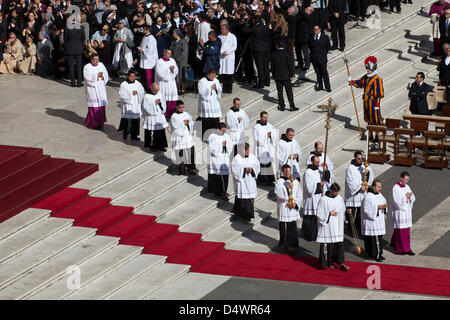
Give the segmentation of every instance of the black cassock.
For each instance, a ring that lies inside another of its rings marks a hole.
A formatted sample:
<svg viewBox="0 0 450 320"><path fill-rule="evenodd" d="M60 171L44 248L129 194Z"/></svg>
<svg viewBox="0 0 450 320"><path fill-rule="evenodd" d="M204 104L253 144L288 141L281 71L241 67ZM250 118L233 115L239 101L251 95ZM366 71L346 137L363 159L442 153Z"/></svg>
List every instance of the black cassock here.
<svg viewBox="0 0 450 320"><path fill-rule="evenodd" d="M316 241L317 237L318 230L317 221L317 216L315 215L304 215L301 230L301 237L307 241Z"/></svg>
<svg viewBox="0 0 450 320"><path fill-rule="evenodd" d="M382 241L382 235L372 236L364 235L365 250L368 257L371 258L379 259L382 254L383 254Z"/></svg>
<svg viewBox="0 0 450 320"><path fill-rule="evenodd" d="M281 222L280 220L279 225L280 239L278 245L279 246L283 246L295 248L299 247L299 244L297 230L297 226L296 221L286 222Z"/></svg>
<svg viewBox="0 0 450 320"><path fill-rule="evenodd" d="M216 195L222 195L227 193L228 183L229 179L229 175L208 174L208 192L213 193Z"/></svg>
<svg viewBox="0 0 450 320"><path fill-rule="evenodd" d="M254 208L253 199L240 199L236 197L235 196L234 208L233 206L232 212L237 215L243 218L243 219L250 218L254 218Z"/></svg>
<svg viewBox="0 0 450 320"><path fill-rule="evenodd" d="M335 262L340 265L344 264L345 259L344 254L344 246L343 242L338 242L334 243L321 243L320 245L319 258L319 264L325 267L329 267Z"/></svg>

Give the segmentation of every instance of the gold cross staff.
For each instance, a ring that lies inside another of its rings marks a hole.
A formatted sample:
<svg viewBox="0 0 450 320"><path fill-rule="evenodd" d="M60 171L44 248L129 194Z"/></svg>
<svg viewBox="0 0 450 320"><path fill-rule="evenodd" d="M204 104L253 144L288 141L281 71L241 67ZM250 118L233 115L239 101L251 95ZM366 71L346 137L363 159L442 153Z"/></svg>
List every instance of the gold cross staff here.
<svg viewBox="0 0 450 320"><path fill-rule="evenodd" d="M330 125L332 112L333 108L335 111L338 107L337 103L333 105L333 101L331 97L328 100L328 105L321 105L320 107L323 111L327 111L326 124L325 126L326 130L325 146L324 153L324 166L326 163L327 148L328 142L328 134L329 130L331 127ZM322 177L322 181L325 181L325 170L323 170ZM322 188L322 196L324 192L324 188Z"/></svg>

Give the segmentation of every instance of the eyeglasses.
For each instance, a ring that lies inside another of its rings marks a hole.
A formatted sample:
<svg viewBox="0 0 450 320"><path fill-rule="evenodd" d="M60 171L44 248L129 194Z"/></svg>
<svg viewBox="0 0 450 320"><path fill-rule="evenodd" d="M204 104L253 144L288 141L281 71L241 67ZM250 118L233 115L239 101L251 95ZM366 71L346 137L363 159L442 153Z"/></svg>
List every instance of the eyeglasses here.
<svg viewBox="0 0 450 320"><path fill-rule="evenodd" d="M102 31L108 31L108 29L102 29Z"/></svg>

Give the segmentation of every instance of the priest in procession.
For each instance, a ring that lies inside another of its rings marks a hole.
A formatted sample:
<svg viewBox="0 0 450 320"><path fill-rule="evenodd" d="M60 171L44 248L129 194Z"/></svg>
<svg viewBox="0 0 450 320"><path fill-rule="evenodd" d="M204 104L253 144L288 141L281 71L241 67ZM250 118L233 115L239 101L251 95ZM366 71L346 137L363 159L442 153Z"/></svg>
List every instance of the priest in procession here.
<svg viewBox="0 0 450 320"><path fill-rule="evenodd" d="M345 184L345 203L346 203L348 219L352 219L359 235L361 232L361 207L362 201L369 187L373 183L374 177L374 172L370 166L365 167L363 164L363 153L357 150L354 154L354 158L351 162L346 171ZM366 181L366 184L362 183ZM349 223L349 229L351 226Z"/></svg>
<svg viewBox="0 0 450 320"><path fill-rule="evenodd" d="M382 185L380 180L374 180L371 187L369 189L362 202L361 219L361 230L364 237L365 249L367 258L374 259L379 262L386 260L383 256L382 236L386 234L385 223L387 208L387 202L385 198L381 193Z"/></svg>
<svg viewBox="0 0 450 320"><path fill-rule="evenodd" d="M220 122L219 127L216 134L211 134L208 139L208 147L209 151L208 162L208 192L213 193L217 196L221 196L223 200L228 201L229 199L227 193L228 183L230 171L230 159L233 148L233 144L230 136L227 134L226 123Z"/></svg>
<svg viewBox="0 0 450 320"><path fill-rule="evenodd" d="M245 111L241 107L241 100L237 97L233 99L233 105L227 113L226 116L227 131L231 137L233 144L233 157L237 154L239 147L245 143L245 131L249 124L249 119Z"/></svg>
<svg viewBox="0 0 450 320"><path fill-rule="evenodd" d="M255 154L260 163L260 174L258 177L258 183L262 185L263 184L267 186L273 186L275 181L274 171L272 164L275 159L275 152L278 141L278 129L268 122L268 114L265 110L260 113L260 118L257 122L253 130L253 135L255 147Z"/></svg>
<svg viewBox="0 0 450 320"><path fill-rule="evenodd" d="M203 78L198 83L198 119L202 124L202 137L206 142L208 138L203 135L210 129L217 129L219 124L220 119L222 116L220 101L222 93L222 88L219 81L216 77L217 71L211 67Z"/></svg>
<svg viewBox="0 0 450 320"><path fill-rule="evenodd" d="M194 122L192 116L188 113L184 111L184 102L179 99L176 103L176 108L170 120L172 136L171 134L172 149L175 153L175 162L179 176L186 173L186 166L190 175L196 175L194 140Z"/></svg>
<svg viewBox="0 0 450 320"><path fill-rule="evenodd" d="M144 88L138 80L136 80L136 75L135 71L131 70L127 72L127 79L121 83L119 90L120 103L122 111L121 120L119 127L123 128L123 139L126 140L128 136L129 132L132 140L139 141L140 126L139 124L141 116L141 107L145 92Z"/></svg>
<svg viewBox="0 0 450 320"><path fill-rule="evenodd" d="M142 83L147 93L151 91L151 86L155 80L155 67L158 59L157 43L155 37L151 33L151 26L147 25L144 25L144 36L138 48L137 49L140 54L140 60L139 64Z"/></svg>
<svg viewBox="0 0 450 320"><path fill-rule="evenodd" d="M319 156L320 165L319 165L318 169L321 175L323 173L324 166L329 173L330 177L329 176L329 181L325 181L325 191L329 190L329 186L334 182L334 167L333 163L328 155L326 157L326 161L325 161L323 152L324 148L322 142L318 141L314 143L314 151L312 151L310 156L306 160L306 166L307 166L312 163L311 162L313 156L315 155Z"/></svg>
<svg viewBox="0 0 450 320"><path fill-rule="evenodd" d="M319 201L321 198L325 187L325 183L330 177L329 171L325 171L325 176L322 175L319 170L320 160L319 156L313 155L311 158L312 163L308 165L303 176L303 217L301 234L304 239L308 241L315 241L317 237L317 210Z"/></svg>
<svg viewBox="0 0 450 320"><path fill-rule="evenodd" d="M297 222L300 218L299 211L302 200L302 192L300 184L295 178L292 183L290 180L291 174L291 167L288 165L282 165L282 176L277 181L275 187L275 193L277 201L277 215L279 223L279 229L280 237L278 245L286 247L288 251L292 253L299 245L297 230ZM292 204L290 201L292 199Z"/></svg>
<svg viewBox="0 0 450 320"><path fill-rule="evenodd" d="M106 107L108 103L107 100L106 85L109 80L108 72L103 63L99 62L99 58L98 54L93 54L90 59L90 63L86 64L83 69L83 74L85 86L86 100L88 107L88 112L84 122L87 127L97 129L103 129L104 122L106 122Z"/></svg>
<svg viewBox="0 0 450 320"><path fill-rule="evenodd" d="M145 94L142 105L142 119L144 131L144 148L149 148L153 151L158 151L166 152L168 145L165 130L168 125L164 114L166 111L166 103L159 90L159 86L155 81L151 86L151 94Z"/></svg>
<svg viewBox="0 0 450 320"><path fill-rule="evenodd" d="M346 209L344 199L339 195L340 189L339 184L333 183L330 188L320 200L318 204L317 214L318 224L318 229L317 242L320 243L319 259L319 263L322 267L335 269L336 267L334 263L338 264L340 270L347 271L350 269L345 263L344 246L344 237L345 213Z"/></svg>
<svg viewBox="0 0 450 320"><path fill-rule="evenodd" d="M257 186L256 181L260 171L260 164L256 156L250 153L250 147L248 143L244 143L244 153L240 152L233 158L232 167L233 179L235 195L235 202L232 211L235 215L240 216L248 224L254 216L254 200L257 195Z"/></svg>
<svg viewBox="0 0 450 320"><path fill-rule="evenodd" d="M302 154L300 146L294 138L295 133L293 128L287 128L285 135L284 133L278 143L277 150L277 155L279 167L278 174L280 177L281 173L281 167L285 164L289 164L292 159L292 174L299 182L301 178L300 167L300 159Z"/></svg>
<svg viewBox="0 0 450 320"><path fill-rule="evenodd" d="M221 35L218 37L221 42L220 53L220 66L219 73L221 80L223 84L223 93L230 94L232 93L233 77L235 70L235 52L237 48L237 39L235 35L229 31L229 24L221 24L220 28L221 30Z"/></svg>
<svg viewBox="0 0 450 320"><path fill-rule="evenodd" d="M401 173L399 181L393 187L391 192L390 203L391 223L394 229L394 232L391 239L391 246L395 248L397 254L407 254L412 256L416 254L410 248L410 229L412 226L412 210L416 199L414 194L408 184L411 175L406 171Z"/></svg>
<svg viewBox="0 0 450 320"><path fill-rule="evenodd" d="M178 89L176 83L176 78L179 71L175 60L171 56L172 53L170 49L165 49L164 54L157 62L155 70L155 80L158 84L162 95L167 104L167 108L165 113L166 119L169 120L176 107L177 99L178 101Z"/></svg>

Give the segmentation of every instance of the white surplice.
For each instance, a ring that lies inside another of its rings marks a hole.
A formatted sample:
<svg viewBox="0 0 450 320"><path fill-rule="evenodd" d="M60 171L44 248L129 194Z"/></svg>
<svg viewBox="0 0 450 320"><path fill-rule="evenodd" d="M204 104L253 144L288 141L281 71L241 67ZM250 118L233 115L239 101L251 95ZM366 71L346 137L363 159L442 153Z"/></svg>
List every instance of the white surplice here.
<svg viewBox="0 0 450 320"><path fill-rule="evenodd" d="M300 168L301 150L299 145L295 139L291 140L292 141L287 141L282 138L279 142L277 147L278 169L278 176L282 175L281 174L281 167L286 164L287 164L293 167L291 170L292 174L295 178L300 178L301 174L300 172ZM289 159L290 154L297 154L297 159Z"/></svg>
<svg viewBox="0 0 450 320"><path fill-rule="evenodd" d="M391 196L390 200L389 207L391 215L391 223L394 229L401 229L408 228L412 227L412 213L413 205L416 199L414 193L409 200L406 197L406 193L412 192L408 184L402 187L397 184L395 184L391 192Z"/></svg>
<svg viewBox="0 0 450 320"><path fill-rule="evenodd" d="M290 185L290 181L283 178L279 178L275 185L275 193L277 201L277 214L279 222L290 222L300 220L299 209L301 207L302 199L302 192L300 184L297 180L294 179L293 184L293 193L292 193L294 201L297 207L293 208L285 206L288 202L291 191L289 185Z"/></svg>
<svg viewBox="0 0 450 320"><path fill-rule="evenodd" d="M386 234L385 224L386 214L387 209L379 209L378 206L387 204L385 197L380 193L376 194L369 191L365 196L362 203L361 216L361 231L362 235L373 236L383 235Z"/></svg>
<svg viewBox="0 0 450 320"><path fill-rule="evenodd" d="M332 243L343 242L344 238L344 233L345 215L346 207L343 198L339 195L333 198L326 195L324 195L320 200L318 204L317 216L318 224L318 233L316 241L319 243ZM336 210L338 213L337 217L330 214L332 210Z"/></svg>
<svg viewBox="0 0 450 320"><path fill-rule="evenodd" d="M237 48L237 40L235 35L230 32L226 35L220 35L217 37L221 40L220 59L220 63L219 74L227 74L231 75L235 73L235 52ZM221 56L225 52L228 54L225 56Z"/></svg>
<svg viewBox="0 0 450 320"><path fill-rule="evenodd" d="M166 112L166 103L159 91L156 95L150 94L145 94L142 105L142 114L143 128L149 130L162 130L168 126L164 113ZM160 104L155 103L159 98Z"/></svg>
<svg viewBox="0 0 450 320"><path fill-rule="evenodd" d="M140 54L140 62L139 67L143 69L154 69L158 60L158 57L157 44L156 40L152 34L149 34L144 36L139 47L139 48L143 50Z"/></svg>
<svg viewBox="0 0 450 320"><path fill-rule="evenodd" d="M239 109L238 111L234 111L233 108L227 112L226 117L227 130L233 142L233 145L239 144L243 144L245 141L245 131L249 123L249 119L247 115L243 109ZM243 120L239 120L240 117Z"/></svg>
<svg viewBox="0 0 450 320"><path fill-rule="evenodd" d="M83 69L84 82L85 84L86 100L88 107L100 107L105 106L108 104L107 100L106 85L109 79L108 72L103 64L100 61L96 67L91 63L86 64ZM101 71L103 74L103 79L97 76Z"/></svg>
<svg viewBox="0 0 450 320"><path fill-rule="evenodd" d="M258 121L253 130L254 143L255 147L255 153L257 157L261 164L267 164L273 162L275 157L275 147L278 142L278 130L272 124L268 123L263 125ZM268 136L269 131L271 133L271 137Z"/></svg>
<svg viewBox="0 0 450 320"><path fill-rule="evenodd" d="M216 134L211 134L208 139L209 156L208 159L208 174L225 175L230 175L230 157L232 152L233 146L231 137L226 133L222 135ZM226 142L226 147L223 146L223 142Z"/></svg>
<svg viewBox="0 0 450 320"><path fill-rule="evenodd" d="M141 115L141 105L145 94L145 90L139 81L136 80L132 83L128 83L127 81L123 81L120 86L119 90L119 94L121 103L122 111L122 118L133 119L139 119ZM133 91L137 91L136 95L133 94Z"/></svg>
<svg viewBox="0 0 450 320"><path fill-rule="evenodd" d="M194 139L193 135L194 127L194 122L192 116L186 112L178 113L175 111L172 115L170 119L171 127L171 141L173 150L180 150L190 148L194 145ZM189 120L189 125L184 124L184 120Z"/></svg>
<svg viewBox="0 0 450 320"><path fill-rule="evenodd" d="M330 173L330 178L329 182L325 180L325 187L326 187L325 191L329 190L330 185L334 182L334 167L333 163L327 154L326 159L326 163L328 170ZM322 153L319 157L320 164L321 164L319 167L319 171L322 176L323 173L323 168L322 164L324 163L324 154ZM306 159L306 164L307 166L311 164L312 162L312 158L313 154L309 154L311 155Z"/></svg>
<svg viewBox="0 0 450 320"><path fill-rule="evenodd" d="M214 78L211 82L207 77L203 77L198 83L198 116L205 118L218 118L222 117L222 113L220 105L220 101L222 92L222 88L218 79ZM212 84L216 84L216 90L211 89Z"/></svg>
<svg viewBox="0 0 450 320"><path fill-rule="evenodd" d="M174 59L170 57L169 61L165 61L162 57L157 62L155 69L155 80L158 84L160 89L161 94L166 102L178 100L178 91L176 83L176 77L179 71L176 63ZM171 66L175 66L173 72L169 71Z"/></svg>
<svg viewBox="0 0 450 320"><path fill-rule="evenodd" d="M365 195L365 192L361 190L362 184L364 180L364 165L356 166L354 165L353 161L346 170L345 187L345 199L347 207L360 207L363 199ZM368 176L367 186L371 185L374 179L374 173L371 167L368 165L369 178Z"/></svg>
<svg viewBox="0 0 450 320"><path fill-rule="evenodd" d="M317 213L318 202L322 196L322 192L316 193L321 189L317 187L319 182L320 183L322 179L322 175L320 173L318 169L314 170L311 168L307 168L303 176L303 207L305 215L316 215Z"/></svg>
<svg viewBox="0 0 450 320"><path fill-rule="evenodd" d="M252 154L247 157L243 157L239 154L234 157L232 164L233 181L235 194L237 198L242 199L254 199L257 195L257 186L256 181L260 171L260 164L257 158ZM253 168L253 174L245 172L245 168Z"/></svg>

